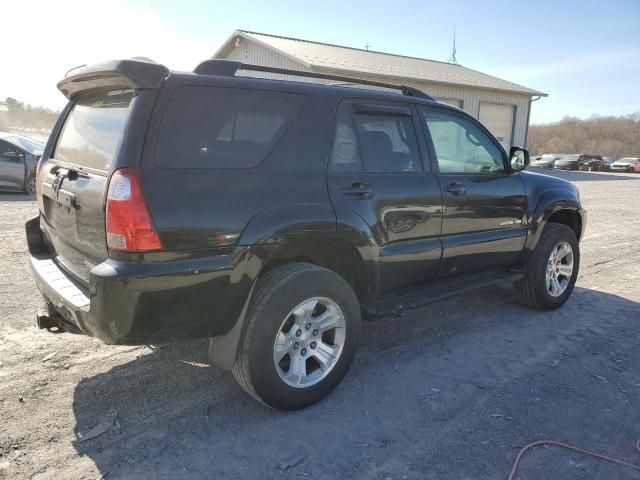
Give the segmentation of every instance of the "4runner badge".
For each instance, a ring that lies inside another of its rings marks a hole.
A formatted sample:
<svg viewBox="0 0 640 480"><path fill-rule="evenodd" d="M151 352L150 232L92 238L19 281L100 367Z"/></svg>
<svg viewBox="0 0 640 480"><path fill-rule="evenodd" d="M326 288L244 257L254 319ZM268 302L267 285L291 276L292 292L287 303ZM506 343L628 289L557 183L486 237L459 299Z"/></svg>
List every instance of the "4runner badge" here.
<svg viewBox="0 0 640 480"><path fill-rule="evenodd" d="M499 222L499 226L506 226L518 224L522 224L522 220L520 219L513 219L515 220L510 220Z"/></svg>

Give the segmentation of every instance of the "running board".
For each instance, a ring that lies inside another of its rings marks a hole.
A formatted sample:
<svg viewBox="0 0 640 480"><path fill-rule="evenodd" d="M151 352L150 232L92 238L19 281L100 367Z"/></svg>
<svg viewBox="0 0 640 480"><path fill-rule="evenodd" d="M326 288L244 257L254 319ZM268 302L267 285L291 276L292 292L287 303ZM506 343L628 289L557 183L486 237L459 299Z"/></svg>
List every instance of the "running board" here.
<svg viewBox="0 0 640 480"><path fill-rule="evenodd" d="M483 287L496 284L512 282L522 279L524 275L521 271L505 270L492 270L478 273L456 275L452 277L439 280L394 291L373 303L366 310L366 318L370 320L391 316L401 316L407 311L417 309L433 303Z"/></svg>

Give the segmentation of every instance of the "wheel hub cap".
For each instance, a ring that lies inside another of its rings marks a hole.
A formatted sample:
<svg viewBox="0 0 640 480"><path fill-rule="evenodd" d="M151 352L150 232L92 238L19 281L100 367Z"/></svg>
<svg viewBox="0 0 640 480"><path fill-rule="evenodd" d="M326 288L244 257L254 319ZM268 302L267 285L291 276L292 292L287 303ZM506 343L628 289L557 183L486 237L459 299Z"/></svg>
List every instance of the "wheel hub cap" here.
<svg viewBox="0 0 640 480"><path fill-rule="evenodd" d="M566 242L561 242L553 249L548 260L545 275L547 289L550 295L554 297L558 297L564 293L570 283L573 271L574 260L572 246Z"/></svg>
<svg viewBox="0 0 640 480"><path fill-rule="evenodd" d="M317 383L326 377L336 364L342 352L345 340L346 328L345 318L341 309L335 302L330 299L322 297L314 297L299 304L287 315L276 334L273 357L274 365L279 376L285 383L296 388L305 388Z"/></svg>

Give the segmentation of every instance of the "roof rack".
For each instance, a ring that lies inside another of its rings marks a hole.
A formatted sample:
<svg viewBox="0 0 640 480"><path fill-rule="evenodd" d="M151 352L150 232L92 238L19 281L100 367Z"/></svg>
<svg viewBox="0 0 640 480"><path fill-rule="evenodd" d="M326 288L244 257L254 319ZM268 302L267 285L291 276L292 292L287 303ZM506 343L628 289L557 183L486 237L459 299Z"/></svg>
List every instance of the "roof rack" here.
<svg viewBox="0 0 640 480"><path fill-rule="evenodd" d="M351 83L363 85L375 86L400 91L403 95L432 100L433 98L420 90L412 87L362 79L321 73L301 71L281 68L249 64L228 60L212 59L203 61L194 69L194 73L198 74L234 76L238 70L244 70L288 75Z"/></svg>

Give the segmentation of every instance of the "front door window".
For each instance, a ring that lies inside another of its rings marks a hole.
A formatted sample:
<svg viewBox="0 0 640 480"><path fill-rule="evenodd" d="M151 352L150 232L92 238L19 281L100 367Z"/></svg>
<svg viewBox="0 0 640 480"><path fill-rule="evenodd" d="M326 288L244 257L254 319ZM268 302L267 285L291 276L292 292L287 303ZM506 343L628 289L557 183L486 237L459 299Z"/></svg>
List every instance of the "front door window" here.
<svg viewBox="0 0 640 480"><path fill-rule="evenodd" d="M421 110L432 139L440 173L489 174L505 173L505 167L502 153L498 146L478 127L466 119L446 112Z"/></svg>

